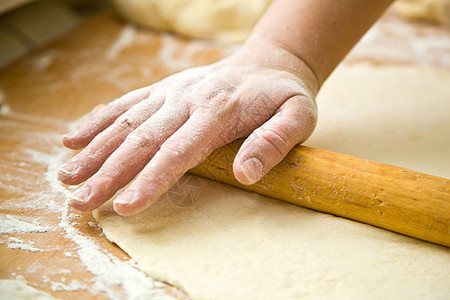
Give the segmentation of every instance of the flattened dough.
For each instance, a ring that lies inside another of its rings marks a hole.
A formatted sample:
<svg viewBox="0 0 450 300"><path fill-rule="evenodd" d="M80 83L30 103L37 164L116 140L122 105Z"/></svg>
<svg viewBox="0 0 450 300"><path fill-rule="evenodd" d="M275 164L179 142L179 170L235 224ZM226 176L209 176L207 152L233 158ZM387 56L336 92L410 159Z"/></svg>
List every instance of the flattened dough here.
<svg viewBox="0 0 450 300"><path fill-rule="evenodd" d="M313 135L304 145L355 156L371 160L390 164L450 179L450 70L431 67L397 66L376 66L361 63L340 67L325 84L318 97L317 101L319 108L319 123Z"/></svg>
<svg viewBox="0 0 450 300"><path fill-rule="evenodd" d="M152 276L180 287L195 299L447 299L450 295L450 249L417 240L363 224L302 208L204 179L186 181L141 214L130 217L120 217L114 213L110 202L93 213L109 239L116 243L136 260L141 268ZM412 67L377 67L369 65L354 65L340 68L326 84L318 100L321 116L320 125L308 144L373 159L425 170L430 163L430 173L449 177L450 155L449 122L450 102L448 90L450 71ZM188 208L175 205L174 196L183 192L195 194L195 199ZM201 192L199 196L191 191Z"/></svg>
<svg viewBox="0 0 450 300"><path fill-rule="evenodd" d="M36 289L27 285L27 283L24 277L19 275L15 280L0 280L0 300L57 300L53 297L51 295L44 292Z"/></svg>

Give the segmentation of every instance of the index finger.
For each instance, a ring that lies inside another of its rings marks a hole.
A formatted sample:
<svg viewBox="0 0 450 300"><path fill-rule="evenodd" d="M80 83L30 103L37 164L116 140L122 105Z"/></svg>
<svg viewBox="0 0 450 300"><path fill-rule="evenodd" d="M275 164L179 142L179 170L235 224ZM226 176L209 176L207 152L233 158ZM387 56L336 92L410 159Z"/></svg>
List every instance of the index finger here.
<svg viewBox="0 0 450 300"><path fill-rule="evenodd" d="M178 180L182 175L202 161L215 149L229 142L217 137L222 130L221 126L209 126L204 124L204 120L209 118L204 115L195 112L186 122L184 125L162 144L159 150L137 177L124 192L115 199L114 204L114 208L120 215L130 215L135 214L143 210L152 204Z"/></svg>
<svg viewBox="0 0 450 300"><path fill-rule="evenodd" d="M75 129L69 133L63 136L63 143L67 148L74 149L81 149L87 146L97 134L101 132L111 125L117 118L137 103L149 97L150 92L154 89L153 85L132 91L113 101L99 109L98 107L94 108L93 113L88 119L82 123Z"/></svg>

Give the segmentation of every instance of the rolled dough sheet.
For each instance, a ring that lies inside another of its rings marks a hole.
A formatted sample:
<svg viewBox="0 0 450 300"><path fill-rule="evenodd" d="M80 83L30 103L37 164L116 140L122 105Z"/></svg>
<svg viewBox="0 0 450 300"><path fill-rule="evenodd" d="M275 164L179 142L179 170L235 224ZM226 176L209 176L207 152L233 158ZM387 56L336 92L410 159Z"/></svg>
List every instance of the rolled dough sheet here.
<svg viewBox="0 0 450 300"><path fill-rule="evenodd" d="M27 283L24 277L19 275L15 280L0 280L0 300L57 300L57 299L46 293L42 291L36 289L27 285Z"/></svg>
<svg viewBox="0 0 450 300"><path fill-rule="evenodd" d="M313 136L304 144L313 147L323 149L399 166L450 179L450 70L430 67L404 66L377 66L360 63L339 67L325 84L318 97L317 101L319 108L319 122Z"/></svg>
<svg viewBox="0 0 450 300"><path fill-rule="evenodd" d="M120 217L113 212L110 202L93 212L108 239L116 243L134 259L144 271L156 278L178 286L195 299L362 299L448 299L450 295L450 250L446 248L356 222L306 209L219 183L191 176L183 178L182 182L143 213L130 217ZM444 176L449 176L449 121L450 101L447 86L450 81L450 71L412 67L379 67L368 65L353 65L340 68L327 83L318 99L322 118L315 134L308 144L368 158L397 164ZM188 195L191 201L184 207L177 202L181 195Z"/></svg>

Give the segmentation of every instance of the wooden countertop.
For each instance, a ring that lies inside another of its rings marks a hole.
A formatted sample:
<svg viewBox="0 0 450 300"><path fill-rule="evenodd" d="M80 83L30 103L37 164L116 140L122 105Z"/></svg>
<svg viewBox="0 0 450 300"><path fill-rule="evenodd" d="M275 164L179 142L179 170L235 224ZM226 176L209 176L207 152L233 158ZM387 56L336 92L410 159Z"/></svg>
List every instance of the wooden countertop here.
<svg viewBox="0 0 450 300"><path fill-rule="evenodd" d="M0 279L12 279L22 274L30 285L64 299L107 299L112 297L125 298L131 294L133 288L127 281L127 276L153 287L152 289L182 299L187 297L168 285L156 284L127 262L129 257L115 245L106 240L90 214L79 214L70 210L66 203L67 190L56 181L56 167L74 153L61 147L60 135L68 131L75 121L97 104L108 102L130 90L149 84L177 71L193 66L207 64L231 53L237 46L218 45L211 42L187 40L126 25L109 10L88 21L66 36L0 72ZM415 63L433 65L450 68L450 34L448 29L420 24L410 25L390 11L350 54L345 63L367 60L377 63Z"/></svg>

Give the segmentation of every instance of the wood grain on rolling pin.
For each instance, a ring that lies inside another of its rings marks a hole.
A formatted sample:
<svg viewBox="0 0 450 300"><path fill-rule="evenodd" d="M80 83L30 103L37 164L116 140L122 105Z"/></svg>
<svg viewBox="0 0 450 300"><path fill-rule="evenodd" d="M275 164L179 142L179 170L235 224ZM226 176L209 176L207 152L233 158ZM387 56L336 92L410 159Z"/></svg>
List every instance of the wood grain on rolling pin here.
<svg viewBox="0 0 450 300"><path fill-rule="evenodd" d="M271 171L259 182L250 186L244 186L235 179L232 170L232 162L243 141L236 141L215 151L201 164L189 172L212 179L305 207L362 222L420 239L450 247L450 180L402 168L345 155L298 145L292 149L288 156Z"/></svg>

